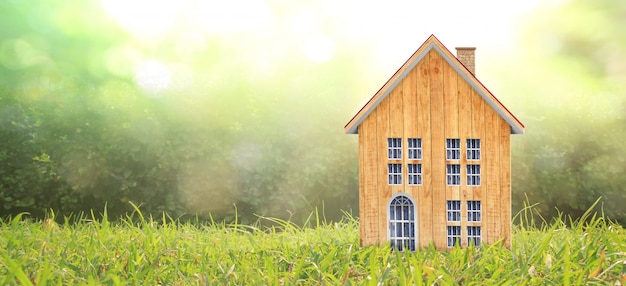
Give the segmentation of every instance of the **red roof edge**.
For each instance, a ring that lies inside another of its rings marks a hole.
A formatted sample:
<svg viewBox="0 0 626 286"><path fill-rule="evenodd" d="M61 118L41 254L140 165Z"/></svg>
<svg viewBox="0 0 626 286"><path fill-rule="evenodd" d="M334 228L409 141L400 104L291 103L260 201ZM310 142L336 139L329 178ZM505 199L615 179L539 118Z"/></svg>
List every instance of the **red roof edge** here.
<svg viewBox="0 0 626 286"><path fill-rule="evenodd" d="M379 93L402 69L417 52L428 42L431 38L435 38L438 42L439 41L434 34L431 34L415 51L415 52L411 54L411 56L407 58L407 59L397 70L379 89L359 110L348 122L344 127L344 129L348 126L375 97L375 95Z"/></svg>
<svg viewBox="0 0 626 286"><path fill-rule="evenodd" d="M521 133L526 126L494 95L473 73L471 73L467 67L433 34L431 34L399 68L379 89L359 110L348 122L344 127L344 130L349 126L376 97L382 90L388 86L388 85L409 62L426 44L434 40L440 44L451 57L455 59L459 65L463 67L472 78L496 101L498 105L502 107L510 117L522 127Z"/></svg>

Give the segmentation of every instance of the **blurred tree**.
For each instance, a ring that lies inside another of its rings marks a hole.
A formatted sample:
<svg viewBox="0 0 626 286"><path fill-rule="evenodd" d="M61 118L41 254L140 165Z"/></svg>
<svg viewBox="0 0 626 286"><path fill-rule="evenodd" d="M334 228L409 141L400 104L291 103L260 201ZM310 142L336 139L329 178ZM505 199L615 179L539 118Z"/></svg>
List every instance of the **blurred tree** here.
<svg viewBox="0 0 626 286"><path fill-rule="evenodd" d="M626 91L626 85L623 80L626 76L626 33L622 28L625 20L626 4L621 1L606 0L589 2L575 0L554 4L545 4L531 14L525 23L527 31L523 39L523 56L519 56L511 68L518 72L506 80L513 90L522 91L516 96L525 111L522 117L527 125L528 134L514 141L513 152L515 162L513 166L514 208L521 209L526 194L530 202L540 202L541 215L548 218L557 215L559 211L577 217L589 208L597 198L602 197L603 209L607 216L626 224L626 211L623 207L626 202L626 150L623 143L626 139L626 99L623 95Z"/></svg>
<svg viewBox="0 0 626 286"><path fill-rule="evenodd" d="M339 219L341 211L357 207L356 140L343 135L341 127L349 114L343 107L359 99L340 96L346 87L338 83L358 83L356 54L347 53L335 62L303 65L294 45L272 46L269 36L279 45L286 42L264 31L240 32L238 36L206 34L195 26L183 26L153 38L137 38L120 28L103 10L98 1L0 1L0 8L6 16L0 19L0 111L0 193L0 216L25 211L41 217L49 208L64 214L102 210L106 204L109 214L116 217L132 210L128 201L138 204L147 215L166 211L175 218L185 215L233 219L236 205L242 222L255 220L257 215L284 217L301 223L315 207L330 206L326 210L329 219ZM274 53L278 46L290 57Z"/></svg>
<svg viewBox="0 0 626 286"><path fill-rule="evenodd" d="M176 10L174 22L159 16L157 6L175 2L165 1L144 12L154 14L157 24L177 23L168 27L132 22L131 29L109 12L116 1L38 0L30 1L0 1L0 102L0 216L25 211L41 216L48 208L64 214L103 209L106 204L112 217L131 210L129 200L139 205L148 215L166 211L175 217L190 215L234 219L235 206L243 222L254 220L258 214L303 221L315 207L324 206L328 219L340 218L340 211L358 208L357 152L356 137L344 135L341 128L368 91L363 46L335 45L322 35L309 38L290 30L291 10L307 6L258 7L252 16L235 9L237 16L252 22L228 32L216 22L194 23L191 16ZM545 5L530 13L520 55L509 59L497 82L514 92L506 101L527 125L527 135L513 138L513 193L518 210L527 195L531 202L542 202L540 209L545 216L555 215L557 209L576 216L582 213L598 197L602 195L606 214L626 224L624 164L625 119L626 33L622 28L626 6L618 1L605 0L592 2L574 1ZM321 41L317 47L328 54L306 54L317 49L301 48L312 39ZM202 1L189 1L189 12L206 8ZM317 23L322 29L339 25L324 17ZM262 21L272 28L255 29ZM135 15L125 14L125 21L136 19ZM330 60L322 61L331 51L335 54ZM272 15L271 22L260 16Z"/></svg>

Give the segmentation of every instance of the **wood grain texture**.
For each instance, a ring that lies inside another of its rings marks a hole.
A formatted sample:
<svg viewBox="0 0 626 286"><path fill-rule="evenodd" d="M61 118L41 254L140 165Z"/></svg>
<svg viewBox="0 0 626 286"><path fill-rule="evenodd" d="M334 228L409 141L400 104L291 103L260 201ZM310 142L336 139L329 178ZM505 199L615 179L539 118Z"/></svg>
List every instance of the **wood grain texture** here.
<svg viewBox="0 0 626 286"><path fill-rule="evenodd" d="M365 191L366 187L365 182L365 177L367 176L365 168L365 149L365 138L364 133L365 133L363 125L358 126L358 153L359 161L358 165L359 183L359 210L364 211L366 206L365 203L366 194ZM361 218L360 227L360 245L363 246L364 244L364 239L366 236L366 228Z"/></svg>
<svg viewBox="0 0 626 286"><path fill-rule="evenodd" d="M472 91L468 83L463 80L458 80L458 100L459 112L458 116L459 124L459 138L463 139L467 138L471 138L472 118L472 96L471 98ZM473 199L473 191L465 184L461 184L460 191L460 199L464 201ZM465 156L461 156L460 162L462 166L466 165L467 161ZM461 167L461 175L463 179L466 175L466 170Z"/></svg>
<svg viewBox="0 0 626 286"><path fill-rule="evenodd" d="M484 99L477 93L473 90L472 95L472 126L471 137L466 139L479 139L483 141L485 137L485 107L486 103ZM483 177L481 173L481 183L479 186L473 186L469 188L472 190L473 196L473 200L480 200L483 204L484 196L484 191L486 190L485 183L486 182L482 182ZM483 174L482 168L486 168L485 167L482 160L468 160L466 164L477 164L481 165L481 172ZM466 140L462 140L462 144L465 151L467 150L467 144Z"/></svg>
<svg viewBox="0 0 626 286"><path fill-rule="evenodd" d="M457 72L444 60L443 65L444 91L443 89L444 105L444 116L445 120L444 125L445 138L460 138L459 131L459 115L458 84L457 80L458 76ZM446 200L460 200L460 186L447 186L446 183L445 190L446 188L445 194ZM445 146L443 146L443 150L445 153ZM445 142L441 143L445 145Z"/></svg>
<svg viewBox="0 0 626 286"><path fill-rule="evenodd" d="M433 241L432 210L432 181L431 176L432 168L431 163L432 161L429 155L432 149L431 136L430 102L429 59L426 57L416 65L417 72L417 113L418 137L422 138L422 147L424 156L422 160L423 164L422 170L423 174L423 183L416 200L418 205L419 223L419 244L422 248L427 246Z"/></svg>
<svg viewBox="0 0 626 286"><path fill-rule="evenodd" d="M511 188L510 133L523 133L524 127L475 77L462 68L452 54L432 35L344 127L346 133L359 133L359 196L361 245L388 243L388 204L392 196L402 192L410 195L416 202L418 245L423 248L431 243L438 249L447 249L447 225L462 225L462 245L467 246L467 226L476 225L482 227L483 243L492 243L500 239L509 247L511 243ZM461 222L447 223L446 200L461 200ZM467 222L467 200L478 200L482 202L482 222ZM461 186L447 186L446 164L461 164ZM459 138L461 145L461 155L459 160L446 160L446 138ZM408 164L422 164L422 186L408 186ZM467 164L481 164L481 186L467 186ZM402 138L402 159L388 159L387 138ZM388 185L388 163L402 164L402 185ZM408 138L420 138L422 142L422 160L408 159ZM481 139L481 160L467 160L467 139Z"/></svg>
<svg viewBox="0 0 626 286"><path fill-rule="evenodd" d="M472 120L471 137L467 139L480 139L482 145L485 139L486 121L485 109L490 108L483 98L475 91L473 90L471 94L472 100ZM485 192L487 189L485 178L485 158L481 155L481 160L467 160L467 164L479 164L481 167L481 184L477 186L471 186L470 189L472 193L472 200L479 201L481 202L481 207L485 205ZM485 224L487 225L489 218L483 215L480 222L468 222L468 225L481 226L481 233L484 239ZM465 139L463 143L466 152L467 150L467 143ZM465 207L467 207L467 203L465 203Z"/></svg>
<svg viewBox="0 0 626 286"><path fill-rule="evenodd" d="M500 208L501 212L501 235L503 239L503 245L509 248L511 247L511 225L512 221L511 204L511 168L510 133L510 126L501 118L499 118L500 124L500 143L499 147L500 151L500 180L501 186L500 200L502 203Z"/></svg>
<svg viewBox="0 0 626 286"><path fill-rule="evenodd" d="M380 177L378 167L377 126L377 120L375 116L366 118L363 122L363 133L359 135L364 137L364 177L364 208L360 210L360 223L365 228L363 240L364 245L372 245L377 243L378 239L378 227L379 223L378 200L379 196L378 191L378 182Z"/></svg>
<svg viewBox="0 0 626 286"><path fill-rule="evenodd" d="M446 222L446 210L445 193L446 187L445 172L446 168L445 147L445 136L444 131L445 125L443 88L443 58L435 51L429 52L430 70L430 86L431 108L432 146L431 150L432 166L432 208L433 240L435 247L442 249L446 247L446 239L447 231L445 226Z"/></svg>
<svg viewBox="0 0 626 286"><path fill-rule="evenodd" d="M485 242L490 243L494 242L499 239L501 224L501 211L500 207L501 203L500 192L500 152L499 145L501 144L500 139L499 115L491 108L486 108L486 135L484 144L485 162L485 178L487 187L484 205L484 216L485 218L483 223L484 229Z"/></svg>
<svg viewBox="0 0 626 286"><path fill-rule="evenodd" d="M403 164L406 159L406 141L403 137L404 116L403 115L403 89L402 85L398 85L392 91L388 97L389 101L389 129L388 133L390 138L400 138L402 142L402 156L400 160L393 160L392 163L402 163L402 185L394 185L390 186L390 196L384 196L384 198L390 198L391 196L404 191L404 185L406 185L407 177L407 169L406 164Z"/></svg>
<svg viewBox="0 0 626 286"><path fill-rule="evenodd" d="M417 123L417 104L416 87L417 89L416 77L417 69L412 69L407 75L402 82L403 96L403 144L407 144L405 149L408 152L408 145L407 138L418 138ZM408 167L407 167L407 182L404 186L404 192L408 194L413 198L417 198L418 186L412 185L408 185ZM403 157L403 166L409 166L406 164L413 163L421 163L421 160L408 160L408 153Z"/></svg>
<svg viewBox="0 0 626 286"><path fill-rule="evenodd" d="M352 134L356 132L356 128L369 113L380 103L381 99L387 96L389 91L406 76L406 72L421 61L430 51L435 50L443 55L453 66L460 76L466 80L485 98L492 108L496 109L501 116L510 124L514 133L519 134L524 133L524 125L492 94L464 67L446 47L435 37L431 35L405 63L398 70L345 126L344 131Z"/></svg>
<svg viewBox="0 0 626 286"><path fill-rule="evenodd" d="M387 209L387 202L391 195L391 187L388 182L388 164L392 162L388 157L388 143L387 139L391 137L390 130L390 97L386 97L376 109L377 127L377 140L378 162L378 184L376 196L378 197L378 204L376 207L378 211L378 221L377 225L378 229L377 236L378 243L386 242L388 234Z"/></svg>
<svg viewBox="0 0 626 286"><path fill-rule="evenodd" d="M473 91L468 83L460 77L457 82L458 106L459 136L457 137L463 141L467 138L471 138L472 126L472 93ZM467 241L467 234L466 230L468 225L466 217L467 209L467 205L466 201L473 200L473 192L472 187L469 187L466 183L466 171L465 167L467 163L465 152L462 152L459 162L461 165L461 174L462 182L459 188L459 199L461 202L461 208L462 218L460 223L462 232L461 239L461 245L466 245ZM461 147L465 146L463 143Z"/></svg>

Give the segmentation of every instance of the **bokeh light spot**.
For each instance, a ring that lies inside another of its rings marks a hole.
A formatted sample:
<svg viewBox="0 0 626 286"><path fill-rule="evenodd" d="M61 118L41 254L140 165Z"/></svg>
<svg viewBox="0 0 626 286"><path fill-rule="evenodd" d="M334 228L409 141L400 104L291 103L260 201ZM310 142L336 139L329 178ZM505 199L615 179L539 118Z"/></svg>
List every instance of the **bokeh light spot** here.
<svg viewBox="0 0 626 286"><path fill-rule="evenodd" d="M24 39L19 39L13 40L9 39L1 42L0 47L0 63L10 69L20 69L32 66L40 63L48 59L44 52L40 50L34 45L33 45L28 41Z"/></svg>
<svg viewBox="0 0 626 286"><path fill-rule="evenodd" d="M162 34L172 28L178 18L179 14L183 12L188 5L187 1L179 0L175 1L161 0L135 0L131 1L117 0L102 0L101 4L105 12L119 23L121 27L139 37L150 37Z"/></svg>
<svg viewBox="0 0 626 286"><path fill-rule="evenodd" d="M272 15L271 10L265 1L259 0L233 0L229 1L206 1L198 3L191 18L208 34L242 32L259 30L266 26Z"/></svg>
<svg viewBox="0 0 626 286"><path fill-rule="evenodd" d="M325 62L329 60L334 56L335 52L335 42L329 37L323 34L317 34L307 38L302 48L304 53L307 58L313 62L318 63Z"/></svg>
<svg viewBox="0 0 626 286"><path fill-rule="evenodd" d="M158 61L153 60L149 60L142 63L136 68L135 73L135 83L145 91L153 94L153 95L168 88L171 82L172 76L170 72L166 66L162 63Z"/></svg>

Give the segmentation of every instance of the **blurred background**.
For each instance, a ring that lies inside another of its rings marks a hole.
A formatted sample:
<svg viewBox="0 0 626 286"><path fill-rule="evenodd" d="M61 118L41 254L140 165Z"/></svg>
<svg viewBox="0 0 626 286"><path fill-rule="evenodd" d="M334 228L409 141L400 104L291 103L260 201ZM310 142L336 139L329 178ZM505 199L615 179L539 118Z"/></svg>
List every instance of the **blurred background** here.
<svg viewBox="0 0 626 286"><path fill-rule="evenodd" d="M433 33L453 52L455 46L477 46L477 76L526 126L526 134L512 137L512 185L514 214L527 203L536 204L537 214L547 219L562 212L577 218L599 198L606 216L626 224L626 118L626 2L615 0L584 1L580 0L526 1L517 5L498 1L387 1L243 0L228 1L0 0L0 217L26 211L39 218L52 209L59 215L106 210L113 217L134 210L129 202L136 203L145 214L160 215L164 210L174 218L194 217L233 220L236 211L241 222L252 222L260 215L304 221L316 207L329 220L341 219L343 211L358 215L357 136L343 134L343 126L428 37Z"/></svg>

